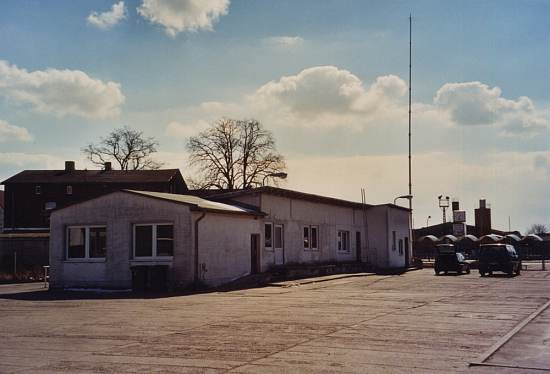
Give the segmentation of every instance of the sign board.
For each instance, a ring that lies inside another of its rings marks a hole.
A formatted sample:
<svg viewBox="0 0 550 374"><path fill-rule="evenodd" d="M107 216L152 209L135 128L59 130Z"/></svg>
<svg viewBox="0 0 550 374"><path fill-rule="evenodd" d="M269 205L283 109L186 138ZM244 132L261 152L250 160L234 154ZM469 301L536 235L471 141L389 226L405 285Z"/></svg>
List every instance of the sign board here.
<svg viewBox="0 0 550 374"><path fill-rule="evenodd" d="M466 222L466 212L462 210L456 210L458 211L453 211L453 222L457 223L461 223Z"/></svg>
<svg viewBox="0 0 550 374"><path fill-rule="evenodd" d="M466 224L464 223L453 223L453 235L458 237L466 235Z"/></svg>

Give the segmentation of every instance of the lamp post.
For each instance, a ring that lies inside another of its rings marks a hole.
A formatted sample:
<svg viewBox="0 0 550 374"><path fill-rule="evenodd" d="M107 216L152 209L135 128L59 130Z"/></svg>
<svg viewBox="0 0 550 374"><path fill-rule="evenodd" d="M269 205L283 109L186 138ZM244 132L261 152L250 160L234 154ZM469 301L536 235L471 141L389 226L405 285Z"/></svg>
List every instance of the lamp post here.
<svg viewBox="0 0 550 374"><path fill-rule="evenodd" d="M431 215L429 215L426 220L426 226L427 228L429 224L429 220L432 218Z"/></svg>
<svg viewBox="0 0 550 374"><path fill-rule="evenodd" d="M449 196L447 196L439 195L438 198L439 203L439 207L442 209L443 215L443 223L446 223L446 210L450 205L450 200Z"/></svg>
<svg viewBox="0 0 550 374"><path fill-rule="evenodd" d="M262 181L262 186L265 186L265 183L266 179L270 177L275 178L286 179L288 175L287 173L283 172L279 172L275 173L270 173L265 175Z"/></svg>

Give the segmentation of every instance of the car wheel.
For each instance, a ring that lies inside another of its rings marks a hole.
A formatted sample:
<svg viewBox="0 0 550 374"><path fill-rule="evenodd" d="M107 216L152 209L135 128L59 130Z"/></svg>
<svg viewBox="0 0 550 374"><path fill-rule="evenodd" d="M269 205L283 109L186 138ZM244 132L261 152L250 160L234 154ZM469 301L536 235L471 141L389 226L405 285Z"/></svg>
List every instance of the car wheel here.
<svg viewBox="0 0 550 374"><path fill-rule="evenodd" d="M462 270L460 267L457 271L457 274L460 275L462 274Z"/></svg>

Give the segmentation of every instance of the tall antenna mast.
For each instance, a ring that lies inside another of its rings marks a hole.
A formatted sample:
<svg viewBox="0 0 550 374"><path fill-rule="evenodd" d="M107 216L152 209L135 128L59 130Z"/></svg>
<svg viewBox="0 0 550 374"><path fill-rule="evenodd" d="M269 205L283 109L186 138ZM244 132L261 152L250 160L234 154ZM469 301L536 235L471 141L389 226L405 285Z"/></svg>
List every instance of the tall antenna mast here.
<svg viewBox="0 0 550 374"><path fill-rule="evenodd" d="M410 14L409 21L409 85L408 120L408 170L409 174L408 175L409 179L408 183L409 191L409 195L412 196L412 190L411 153L411 95L412 91L411 88L412 82L411 78L412 66L412 14ZM411 211L411 219L412 217L412 197L409 200L409 208Z"/></svg>
<svg viewBox="0 0 550 374"><path fill-rule="evenodd" d="M411 152L411 95L412 91L411 88L412 82L411 78L412 64L412 14L410 14L409 19L409 83L408 122L408 172L409 202L409 245L407 249L406 264L407 268L410 264L410 259L413 255L412 251L413 233L413 218L412 207L413 209L412 200L413 196L412 191Z"/></svg>

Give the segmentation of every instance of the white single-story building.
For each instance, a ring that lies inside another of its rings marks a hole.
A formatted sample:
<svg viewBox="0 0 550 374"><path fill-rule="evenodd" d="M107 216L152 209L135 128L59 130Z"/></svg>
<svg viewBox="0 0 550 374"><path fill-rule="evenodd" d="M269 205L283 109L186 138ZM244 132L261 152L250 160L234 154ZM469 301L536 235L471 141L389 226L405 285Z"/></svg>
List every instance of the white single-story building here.
<svg viewBox="0 0 550 374"><path fill-rule="evenodd" d="M51 214L50 241L50 288L80 287L132 288L132 279L145 278L167 277L166 281L176 287L184 287L197 281L214 286L257 272L262 272L279 265L361 261L383 269L402 268L406 266L409 244L409 210L390 204L373 206L273 187L263 187L254 189L213 194L207 200L196 196L128 190L116 192L55 211Z"/></svg>

